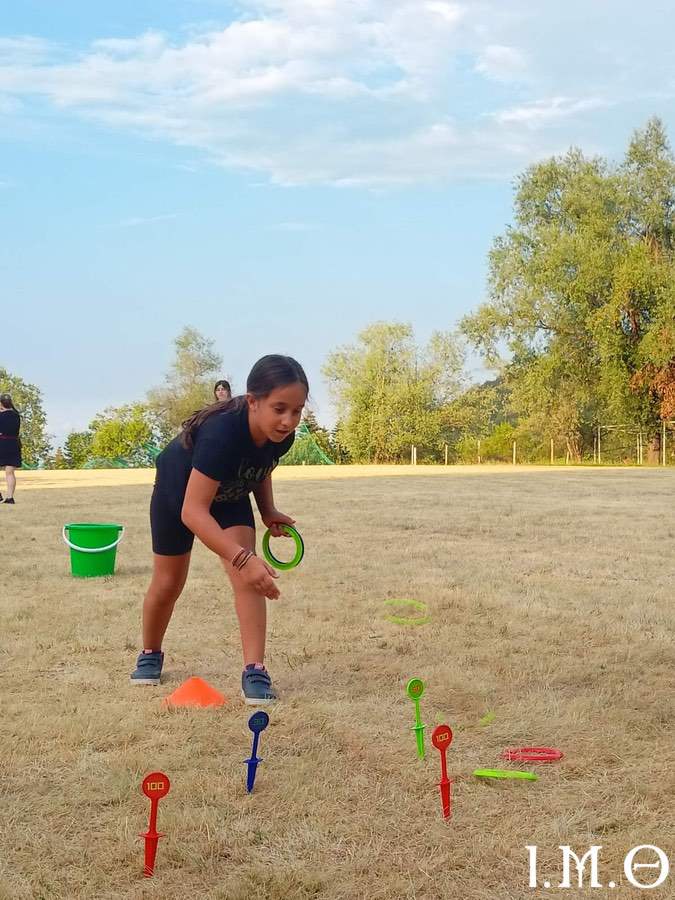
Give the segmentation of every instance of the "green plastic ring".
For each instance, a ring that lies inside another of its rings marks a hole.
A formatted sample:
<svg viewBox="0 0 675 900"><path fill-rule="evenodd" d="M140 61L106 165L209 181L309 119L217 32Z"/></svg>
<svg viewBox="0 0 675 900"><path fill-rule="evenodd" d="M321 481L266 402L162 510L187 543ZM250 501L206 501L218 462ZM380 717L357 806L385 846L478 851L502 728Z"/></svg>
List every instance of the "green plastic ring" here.
<svg viewBox="0 0 675 900"><path fill-rule="evenodd" d="M430 616L421 616L417 617L393 615L386 615L385 620L395 624L417 626L427 624L430 620ZM385 599L384 604L388 606L397 606L408 605L417 610L428 613L427 604L421 601L409 599Z"/></svg>
<svg viewBox="0 0 675 900"><path fill-rule="evenodd" d="M474 777L504 779L516 779L532 781L537 781L539 776L533 773L516 770L478 769L473 772Z"/></svg>
<svg viewBox="0 0 675 900"><path fill-rule="evenodd" d="M263 554L268 563L277 569L284 571L295 568L301 561L304 555L304 543L302 537L296 529L289 525L284 524L279 526L283 532L294 540L295 544L295 555L290 561L284 562L277 559L270 551L270 540L271 534L269 528L265 533L262 540L262 546Z"/></svg>

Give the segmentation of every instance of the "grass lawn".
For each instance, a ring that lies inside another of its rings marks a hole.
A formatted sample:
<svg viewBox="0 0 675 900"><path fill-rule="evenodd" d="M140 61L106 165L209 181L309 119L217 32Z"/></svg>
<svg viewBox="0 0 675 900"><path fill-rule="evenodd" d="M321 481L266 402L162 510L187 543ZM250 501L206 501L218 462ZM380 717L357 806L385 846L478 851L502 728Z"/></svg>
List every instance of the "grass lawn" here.
<svg viewBox="0 0 675 900"><path fill-rule="evenodd" d="M581 857L593 844L602 845L600 880L618 887L592 891L593 898L641 896L623 876L623 856L637 844L656 844L675 862L674 607L675 470L659 470L504 468L281 468L275 475L276 506L296 518L307 547L301 567L280 577L282 598L271 604L267 663L282 696L261 739L261 763L252 795L244 790L251 710L240 701L240 646L230 589L215 557L196 544L190 576L166 637L165 681L159 689L131 686L128 680L139 646L140 608L152 567L148 515L152 472L19 472L15 507L0 506L0 666L2 713L0 720L0 899L260 898L515 900L583 896L591 889L528 889L528 844L539 847L539 882L561 880L560 844L571 845ZM77 521L117 521L127 526L114 579L72 579L60 526ZM565 751L561 763L523 767L541 774L537 782L482 782L471 775L476 767L499 767L505 746L550 745ZM167 773L173 786L159 808L160 843L154 880L142 879L142 840L150 809L139 783L153 769ZM194 711L165 709L160 700L193 674L203 677L231 699L224 708ZM453 818L443 822L438 794L439 759L428 738L433 727L443 721L455 731L447 766L454 783ZM406 683L414 675L426 681L421 717L427 726L427 757L418 761ZM426 603L429 623L414 627L387 622L391 597ZM673 875L649 896L673 897ZM647 868L636 876L647 884L657 876Z"/></svg>

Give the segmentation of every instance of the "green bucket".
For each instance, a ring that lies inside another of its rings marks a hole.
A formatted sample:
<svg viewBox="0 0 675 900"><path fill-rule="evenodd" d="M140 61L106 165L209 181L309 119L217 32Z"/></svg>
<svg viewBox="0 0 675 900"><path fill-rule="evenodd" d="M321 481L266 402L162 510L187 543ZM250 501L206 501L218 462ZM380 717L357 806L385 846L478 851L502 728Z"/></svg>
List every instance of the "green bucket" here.
<svg viewBox="0 0 675 900"><path fill-rule="evenodd" d="M71 571L74 577L100 577L114 574L117 547L121 540L124 532L124 527L116 524L73 523L64 525L62 534L64 542L70 549Z"/></svg>

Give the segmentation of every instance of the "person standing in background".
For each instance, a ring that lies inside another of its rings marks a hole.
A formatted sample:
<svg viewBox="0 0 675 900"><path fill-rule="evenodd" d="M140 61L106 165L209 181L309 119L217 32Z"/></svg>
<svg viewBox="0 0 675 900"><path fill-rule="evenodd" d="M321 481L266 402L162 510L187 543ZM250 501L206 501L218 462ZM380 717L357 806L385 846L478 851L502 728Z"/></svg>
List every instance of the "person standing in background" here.
<svg viewBox="0 0 675 900"><path fill-rule="evenodd" d="M0 494L0 502L10 505L15 505L14 495L16 484L15 469L22 466L20 432L21 418L12 401L11 395L3 392L0 396L0 467L4 467L7 487L7 495L3 501Z"/></svg>
<svg viewBox="0 0 675 900"><path fill-rule="evenodd" d="M214 386L214 394L215 402L222 402L229 401L232 396L230 383L226 380L223 379L216 382Z"/></svg>

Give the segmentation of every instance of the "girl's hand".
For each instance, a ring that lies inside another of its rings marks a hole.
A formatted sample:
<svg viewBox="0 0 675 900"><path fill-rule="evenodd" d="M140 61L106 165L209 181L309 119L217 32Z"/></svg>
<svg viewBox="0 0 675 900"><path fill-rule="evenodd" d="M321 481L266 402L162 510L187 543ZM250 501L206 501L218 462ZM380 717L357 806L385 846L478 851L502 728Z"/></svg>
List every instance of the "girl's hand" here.
<svg viewBox="0 0 675 900"><path fill-rule="evenodd" d="M278 527L283 524L290 525L294 525L296 521L274 508L262 516L263 522L269 529L272 537L289 537Z"/></svg>
<svg viewBox="0 0 675 900"><path fill-rule="evenodd" d="M273 579L278 578L278 574L267 563L253 555L239 572L236 573L241 579L246 586L251 588L259 594L271 599L276 599L280 596L280 592Z"/></svg>

